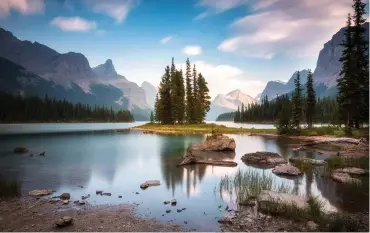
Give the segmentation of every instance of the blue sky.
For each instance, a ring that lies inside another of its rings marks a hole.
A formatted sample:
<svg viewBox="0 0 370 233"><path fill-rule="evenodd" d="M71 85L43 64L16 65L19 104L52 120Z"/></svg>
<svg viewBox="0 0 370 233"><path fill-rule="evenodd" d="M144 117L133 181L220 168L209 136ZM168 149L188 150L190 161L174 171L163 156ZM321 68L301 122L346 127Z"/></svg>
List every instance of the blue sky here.
<svg viewBox="0 0 370 233"><path fill-rule="evenodd" d="M338 30L345 25L347 13L351 12L351 1L347 0L216 0L6 0L0 0L0 26L10 31L16 36L23 40L37 41L63 53L71 51L83 53L88 59L92 67L112 59L117 71L128 79L136 82L140 85L143 80L158 85L164 66L170 63L172 56L180 67L188 56L204 74L209 84L212 98L219 93L226 93L235 89L240 89L253 97L262 91L268 80L288 80L295 70L308 68L315 69L318 54L323 45Z"/></svg>

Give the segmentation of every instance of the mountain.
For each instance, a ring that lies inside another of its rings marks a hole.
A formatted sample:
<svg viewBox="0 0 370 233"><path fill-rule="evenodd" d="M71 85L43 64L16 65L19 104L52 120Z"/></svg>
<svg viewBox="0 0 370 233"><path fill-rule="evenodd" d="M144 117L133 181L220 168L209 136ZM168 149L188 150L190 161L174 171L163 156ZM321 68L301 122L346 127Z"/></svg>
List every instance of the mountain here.
<svg viewBox="0 0 370 233"><path fill-rule="evenodd" d="M315 71L314 72L314 79L316 83L322 83L329 87L336 86L336 81L339 77L339 75L342 65L339 60L342 54L343 46L340 45L344 39L344 33L346 29L345 27L339 30L326 44L325 42L323 49L320 51ZM366 30L365 34L365 38L369 41L369 24L367 21L363 26Z"/></svg>
<svg viewBox="0 0 370 233"><path fill-rule="evenodd" d="M216 119L220 114L228 112L236 111L238 107L242 105L243 102L245 106L246 105L251 104L256 102L256 100L250 96L242 92L238 89L225 94L227 95L222 94L218 94L215 98L211 103L210 110L207 115L206 119L209 120L216 120Z"/></svg>
<svg viewBox="0 0 370 233"><path fill-rule="evenodd" d="M156 87L150 83L146 81L145 81L141 84L141 88L144 89L146 97L146 101L152 109L153 107L154 109L155 98L158 91Z"/></svg>
<svg viewBox="0 0 370 233"><path fill-rule="evenodd" d="M86 57L80 53L70 52L62 54L48 47L37 42L24 41L20 40L10 32L0 28L0 50L1 66L0 70L2 82L5 80L11 84L2 86L1 89L9 93L28 95L37 95L43 98L47 94L50 98L62 99L64 98L74 103L79 102L89 104L96 104L110 106L116 109L126 109L131 111L135 118L148 119L151 109L149 105L146 101L145 91L135 83L128 81L125 77L118 74L114 68L112 60L108 59L105 63L92 69ZM11 72L7 70L9 64ZM4 90L5 86L9 89Z"/></svg>

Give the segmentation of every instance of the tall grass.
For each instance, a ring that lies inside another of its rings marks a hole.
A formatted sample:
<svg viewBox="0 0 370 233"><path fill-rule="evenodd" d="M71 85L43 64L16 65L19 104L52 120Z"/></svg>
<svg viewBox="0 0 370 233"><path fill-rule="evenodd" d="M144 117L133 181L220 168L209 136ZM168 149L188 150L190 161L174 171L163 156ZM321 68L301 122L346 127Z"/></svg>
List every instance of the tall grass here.
<svg viewBox="0 0 370 233"><path fill-rule="evenodd" d="M369 170L369 158L368 156L350 157L342 157L338 155L333 155L326 159L327 164L326 167L329 170L348 167L356 167Z"/></svg>
<svg viewBox="0 0 370 233"><path fill-rule="evenodd" d="M19 182L5 179L4 177L0 175L0 197L11 197L20 196L20 186Z"/></svg>
<svg viewBox="0 0 370 233"><path fill-rule="evenodd" d="M252 198L256 198L262 190L269 190L278 192L289 193L293 193L293 188L290 186L283 183L277 185L275 180L271 174L268 175L262 174L256 171L250 170L243 172L239 170L236 174L232 176L228 175L222 176L219 186L219 190L222 197L222 192L226 192L232 195L236 195L236 199L238 203L241 203L247 201Z"/></svg>

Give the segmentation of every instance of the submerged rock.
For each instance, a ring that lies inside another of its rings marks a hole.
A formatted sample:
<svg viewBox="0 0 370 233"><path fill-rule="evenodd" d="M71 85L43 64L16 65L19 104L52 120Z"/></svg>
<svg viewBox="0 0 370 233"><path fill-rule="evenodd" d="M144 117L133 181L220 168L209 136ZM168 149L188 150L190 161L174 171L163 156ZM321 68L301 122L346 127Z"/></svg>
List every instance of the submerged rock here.
<svg viewBox="0 0 370 233"><path fill-rule="evenodd" d="M317 160L308 158L296 157L294 158L290 158L289 161L294 162L301 162L310 164L315 165L325 165L326 163L326 161L322 160Z"/></svg>
<svg viewBox="0 0 370 233"><path fill-rule="evenodd" d="M106 193L104 192L100 195L107 196L111 196L112 194L108 192Z"/></svg>
<svg viewBox="0 0 370 233"><path fill-rule="evenodd" d="M140 185L140 186L141 189L145 189L149 187L150 186L158 186L160 185L160 181L158 180L150 180Z"/></svg>
<svg viewBox="0 0 370 233"><path fill-rule="evenodd" d="M165 206L166 205L170 203L170 201L166 200L164 202Z"/></svg>
<svg viewBox="0 0 370 233"><path fill-rule="evenodd" d="M59 197L60 199L65 200L69 200L70 198L70 194L68 193L62 193Z"/></svg>
<svg viewBox="0 0 370 233"><path fill-rule="evenodd" d="M166 213L170 213L172 211L170 210L166 210Z"/></svg>
<svg viewBox="0 0 370 233"><path fill-rule="evenodd" d="M96 195L102 195L103 191L101 190L97 190L96 193Z"/></svg>
<svg viewBox="0 0 370 233"><path fill-rule="evenodd" d="M84 200L88 198L90 198L90 194L89 194L85 196L81 196L81 199Z"/></svg>
<svg viewBox="0 0 370 233"><path fill-rule="evenodd" d="M346 167L348 168L337 169L333 172L336 173L345 173L353 175L364 175L368 174L368 171L360 168L352 167Z"/></svg>
<svg viewBox="0 0 370 233"><path fill-rule="evenodd" d="M56 221L55 223L57 227L64 227L72 224L73 222L73 218L68 216L65 216L61 218Z"/></svg>
<svg viewBox="0 0 370 233"><path fill-rule="evenodd" d="M300 209L305 209L309 207L306 198L301 196L297 195L282 193L275 192L267 190L263 190L257 197L258 209L263 211L275 213L276 212L284 211L284 206L282 208L281 205L292 205Z"/></svg>
<svg viewBox="0 0 370 233"><path fill-rule="evenodd" d="M257 152L253 153L248 153L242 156L241 160L245 163L247 164L251 164L256 165L260 167L274 167L279 164L286 164L287 162L286 160L277 153L269 152Z"/></svg>
<svg viewBox="0 0 370 233"><path fill-rule="evenodd" d="M42 152L38 155L42 156L45 156L45 152Z"/></svg>
<svg viewBox="0 0 370 233"><path fill-rule="evenodd" d="M295 176L302 175L302 172L296 167L289 164L279 164L274 169L273 167L272 172L277 175L282 175Z"/></svg>
<svg viewBox="0 0 370 233"><path fill-rule="evenodd" d="M29 150L26 148L22 147L18 147L14 149L13 152L16 153L27 153Z"/></svg>
<svg viewBox="0 0 370 233"><path fill-rule="evenodd" d="M177 200L176 199L172 199L171 201L171 205L176 205L177 204Z"/></svg>
<svg viewBox="0 0 370 233"><path fill-rule="evenodd" d="M361 183L361 180L356 178L352 178L349 174L340 172L333 172L331 175L331 177L332 179L341 183L350 184L352 183L359 184Z"/></svg>

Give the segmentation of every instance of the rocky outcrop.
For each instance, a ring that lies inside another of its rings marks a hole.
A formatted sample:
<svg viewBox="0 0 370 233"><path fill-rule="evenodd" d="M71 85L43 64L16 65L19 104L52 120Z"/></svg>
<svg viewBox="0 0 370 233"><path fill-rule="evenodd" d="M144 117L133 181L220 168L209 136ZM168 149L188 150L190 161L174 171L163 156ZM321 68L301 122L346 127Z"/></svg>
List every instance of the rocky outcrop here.
<svg viewBox="0 0 370 233"><path fill-rule="evenodd" d="M273 168L272 172L277 175L295 176L303 175L302 174L302 172L296 167L289 164L280 164Z"/></svg>
<svg viewBox="0 0 370 233"><path fill-rule="evenodd" d="M305 197L297 195L282 193L275 192L267 190L263 190L257 197L258 209L263 211L272 212L280 212L278 211L282 208L278 208L282 205L293 205L298 208L301 209L305 209L309 208L309 206Z"/></svg>
<svg viewBox="0 0 370 233"><path fill-rule="evenodd" d="M237 166L237 163L232 161L226 161L222 159L228 159L235 156L234 152L236 147L235 140L226 136L217 136L216 138L210 139L205 141L201 143L194 143L188 148L187 152L183 158L183 160L178 166L193 164L201 164L221 166Z"/></svg>
<svg viewBox="0 0 370 233"><path fill-rule="evenodd" d="M141 190L142 189L145 189L149 187L150 186L158 186L160 185L160 181L158 180L151 180L147 181L140 185Z"/></svg>
<svg viewBox="0 0 370 233"><path fill-rule="evenodd" d="M319 160L307 158L300 157L296 157L294 158L290 158L289 161L294 163L295 162L299 162L315 165L319 166L321 165L325 165L326 163L327 162L323 160Z"/></svg>
<svg viewBox="0 0 370 233"><path fill-rule="evenodd" d="M331 174L331 178L336 181L341 183L350 184L361 184L361 180L356 178L352 178L349 174L345 173L338 172L334 172Z"/></svg>
<svg viewBox="0 0 370 233"><path fill-rule="evenodd" d="M257 152L253 153L248 153L242 156L241 160L248 165L249 164L260 167L265 167L272 168L279 164L286 164L287 162L284 158L279 155L279 154L271 152Z"/></svg>

